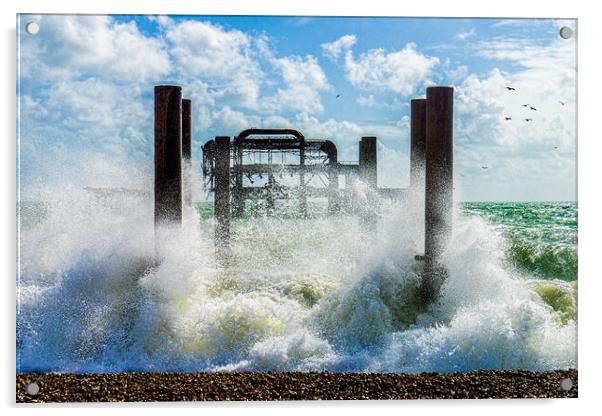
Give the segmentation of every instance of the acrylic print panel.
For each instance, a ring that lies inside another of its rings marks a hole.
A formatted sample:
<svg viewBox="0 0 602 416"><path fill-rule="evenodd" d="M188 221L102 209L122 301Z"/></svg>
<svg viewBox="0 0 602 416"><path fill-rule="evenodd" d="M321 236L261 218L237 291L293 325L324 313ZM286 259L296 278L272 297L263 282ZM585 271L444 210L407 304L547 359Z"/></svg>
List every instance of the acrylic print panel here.
<svg viewBox="0 0 602 416"><path fill-rule="evenodd" d="M242 400L577 397L576 21L551 19L478 19L335 17L19 15L18 20L18 141L17 402L190 400Z"/></svg>

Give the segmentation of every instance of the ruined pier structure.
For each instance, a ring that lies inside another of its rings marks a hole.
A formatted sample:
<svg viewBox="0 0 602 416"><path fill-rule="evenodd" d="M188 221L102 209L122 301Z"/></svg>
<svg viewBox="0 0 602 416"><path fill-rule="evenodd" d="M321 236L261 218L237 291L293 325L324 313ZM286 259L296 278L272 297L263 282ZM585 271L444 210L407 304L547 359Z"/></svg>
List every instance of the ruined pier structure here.
<svg viewBox="0 0 602 416"><path fill-rule="evenodd" d="M423 296L427 302L435 296L445 275L439 260L451 234L453 193L453 87L427 87L425 99L411 100L410 189L379 188L377 184L377 137L362 137L359 143L359 163L339 162L335 144L328 140L310 140L294 129L248 129L233 138L221 135L203 145L203 172L208 190L213 191L215 199L215 241L218 258L226 257L229 249L230 217L243 215L246 199L264 199L267 203L268 213L273 212L275 198L298 198L300 215L307 215L307 198L325 196L328 200L328 212L333 214L339 211L341 203L353 193L347 189L340 189L338 176L345 176L345 188L356 178L367 187L369 198L377 195L395 198L410 192L425 191L425 256L417 256L418 260L424 261ZM180 86L156 86L155 91L155 224L179 225L182 221L182 205L191 203L191 185L183 173L190 168L192 136L191 115L191 100L182 99L182 91ZM360 213L364 227L376 229L377 213L364 210ZM298 184L294 187L280 185L275 177L284 173L298 176ZM244 163L244 158L261 153L267 155L268 161ZM325 186L312 186L310 182L317 175ZM263 186L251 186L254 177L262 178ZM274 154L279 154L282 163L273 163ZM294 162L285 161L287 153Z"/></svg>
<svg viewBox="0 0 602 416"><path fill-rule="evenodd" d="M154 202L154 212L155 226L168 225L179 225L182 221L183 202L191 203L191 191L190 181L184 185L184 171L186 171L186 165L191 163L192 132L191 113L191 100L183 99L181 87L168 85L155 86L154 93L154 151L155 173Z"/></svg>

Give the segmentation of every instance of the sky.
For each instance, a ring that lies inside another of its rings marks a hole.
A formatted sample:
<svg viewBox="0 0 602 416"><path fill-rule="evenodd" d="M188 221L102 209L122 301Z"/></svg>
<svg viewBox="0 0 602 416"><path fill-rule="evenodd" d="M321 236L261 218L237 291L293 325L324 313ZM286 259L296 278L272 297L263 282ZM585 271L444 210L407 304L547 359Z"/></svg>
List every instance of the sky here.
<svg viewBox="0 0 602 416"><path fill-rule="evenodd" d="M449 85L454 87L454 169L455 195L459 200L502 201L573 201L576 195L576 21L572 20L530 19L465 19L366 17L127 16L21 15L18 20L18 159L20 188L23 198L41 188L97 186L138 187L153 174L153 86L160 84L177 84L193 103L193 162L200 173L202 144L218 135L234 136L249 127L295 127L308 138L334 140L341 161L358 161L358 141L363 136L378 136L378 183L380 187L407 187L409 182L410 99L424 97L426 86ZM24 26L34 20L41 28L35 37L24 32ZM560 38L559 28L569 25L575 33L569 40Z"/></svg>

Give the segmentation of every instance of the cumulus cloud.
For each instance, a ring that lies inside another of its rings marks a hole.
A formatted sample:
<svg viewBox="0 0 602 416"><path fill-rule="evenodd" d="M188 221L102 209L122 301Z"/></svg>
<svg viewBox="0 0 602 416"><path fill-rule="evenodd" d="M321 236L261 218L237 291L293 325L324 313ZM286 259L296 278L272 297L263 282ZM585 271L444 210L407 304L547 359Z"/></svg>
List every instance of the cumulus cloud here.
<svg viewBox="0 0 602 416"><path fill-rule="evenodd" d="M413 94L419 85L426 83L434 68L439 62L438 58L424 55L418 52L414 43L408 43L402 50L387 53L382 49L373 49L361 54L357 60L353 56L352 52L348 51L345 57L345 66L346 76L351 84L365 90L390 91L407 96Z"/></svg>
<svg viewBox="0 0 602 416"><path fill-rule="evenodd" d="M359 53L356 35L348 35L320 45L324 56L335 61L349 83L358 89L357 97L345 90L338 114L325 113L321 95L333 88L317 57L310 55L279 55L267 35L238 31L207 22L162 16L150 17L157 29L154 37L141 32L133 20L125 23L108 16L44 16L39 17L41 36L20 38L20 118L23 177L59 166L76 165L80 159L77 147L121 160L141 160L140 166L152 166L152 84L171 81L183 86L184 95L193 100L193 127L197 143L217 134L233 135L248 127L291 127L301 129L309 138L327 138L337 142L342 160L357 160L357 141L363 135L377 135L380 142L379 185L400 187L404 184L408 137L407 98L442 77L456 85L455 146L462 156L457 158L457 173L468 173L472 193L496 199L493 193L506 185L491 187L492 181L505 181L510 196L513 188L524 190L525 195L543 198L542 184L572 182L575 170L575 40L557 40L546 45L530 40L497 37L489 41L461 43L480 59L496 63L507 71L497 70L471 75L470 63L445 61L441 66L438 57L422 54L412 42L397 50L371 49ZM372 124L351 117L344 106L360 105L354 111L381 113ZM547 21L552 31L571 22ZM475 36L468 31L457 34L465 39ZM507 84L516 87L516 93L505 90ZM485 173L479 169L483 163L491 167ZM533 105L537 112L521 106L526 103ZM575 189L570 183L561 189ZM43 162L51 156L55 163ZM521 121L533 117L531 124Z"/></svg>
<svg viewBox="0 0 602 416"><path fill-rule="evenodd" d="M141 120L137 124L148 117L144 117L145 113L140 102L134 104L121 99L122 96L139 96L140 91L134 88L130 90L123 87L118 87L113 84L91 78L83 81L60 82L53 85L48 94L47 105L51 108L64 113L65 121L73 120L105 129L124 124L130 124L136 120Z"/></svg>
<svg viewBox="0 0 602 416"><path fill-rule="evenodd" d="M21 61L28 64L21 66L21 77L35 82L52 81L80 76L84 74L126 82L135 81L143 82L156 80L170 72L171 66L164 42L158 38L143 36L134 22L119 23L109 16L67 15L44 15L36 18L41 28L39 37L21 37Z"/></svg>
<svg viewBox="0 0 602 416"><path fill-rule="evenodd" d="M187 78L199 78L212 81L216 86L218 95L236 101L240 105L252 108L257 106L257 100L260 94L260 82L262 78L262 72L256 60L253 59L252 40L249 36L239 30L227 30L208 22L187 20L167 28L166 35L180 76Z"/></svg>
<svg viewBox="0 0 602 416"><path fill-rule="evenodd" d="M455 39L463 41L476 35L476 31L475 28L471 28L470 30L462 32L459 33L454 36Z"/></svg>
<svg viewBox="0 0 602 416"><path fill-rule="evenodd" d="M323 43L320 45L325 56L334 61L336 61L341 53L349 50L356 43L357 39L355 35L345 35L335 41L327 43Z"/></svg>
<svg viewBox="0 0 602 416"><path fill-rule="evenodd" d="M150 15L152 16L148 16L148 19L153 22L154 22L159 26L164 28L173 27L175 24L174 20L168 16L164 15Z"/></svg>
<svg viewBox="0 0 602 416"><path fill-rule="evenodd" d="M274 111L275 110L290 109L297 111L312 113L317 113L323 111L323 107L320 96L320 92L329 90L331 87L324 72L315 57L309 55L305 57L292 56L281 58L272 58L271 62L274 67L281 75L284 82L285 88L279 88L275 96L266 99L267 105L267 109Z"/></svg>
<svg viewBox="0 0 602 416"><path fill-rule="evenodd" d="M32 97L32 96L25 94L20 97L19 104L20 108L18 109L24 114L35 119L42 119L48 115L48 109L41 104L40 100Z"/></svg>
<svg viewBox="0 0 602 416"><path fill-rule="evenodd" d="M376 101L373 94L371 94L367 96L360 95L356 100L359 105L366 107L373 107L376 105Z"/></svg>
<svg viewBox="0 0 602 416"><path fill-rule="evenodd" d="M458 159L460 171L467 172L471 182L470 189L465 192L468 198L476 194L485 195L490 199L500 199L499 195L516 193L519 187L524 194L519 197L529 199L574 199L569 190L574 189L576 148L575 97L575 68L574 46L567 42L555 41L547 45L539 45L531 42L508 39L499 39L489 42L482 42L479 46L479 53L490 59L514 63L520 70L509 73L494 69L483 77L472 73L456 87L456 147L463 157ZM503 181L506 185L487 190L493 178L494 174L496 181ZM489 165L487 172L478 172L481 165ZM517 91L507 91L505 86L513 86Z"/></svg>

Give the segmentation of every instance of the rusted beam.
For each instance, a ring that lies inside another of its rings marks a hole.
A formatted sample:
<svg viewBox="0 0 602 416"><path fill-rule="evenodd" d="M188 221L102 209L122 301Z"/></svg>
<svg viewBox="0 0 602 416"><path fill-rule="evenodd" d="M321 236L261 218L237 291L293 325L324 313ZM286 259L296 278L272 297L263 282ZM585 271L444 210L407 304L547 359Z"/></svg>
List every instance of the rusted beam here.
<svg viewBox="0 0 602 416"><path fill-rule="evenodd" d="M359 157L359 165L360 179L371 189L377 189L377 137L362 137L360 142Z"/></svg>
<svg viewBox="0 0 602 416"><path fill-rule="evenodd" d="M258 163L254 163L250 164L244 164L232 168L233 173L241 173L245 175L267 174L271 173L275 175L282 174L299 174L302 169L305 173L320 174L325 174L329 173L331 168L329 165L325 166L322 164L306 164L304 167L297 164L280 164ZM336 170L336 166L332 168Z"/></svg>
<svg viewBox="0 0 602 416"><path fill-rule="evenodd" d="M244 212L244 205L245 203L242 192L243 186L243 172L241 168L243 167L243 153L244 137L239 136L234 139L232 149L234 156L235 163L234 164L235 169L234 174L234 183L232 189L232 200L233 204L232 211L232 216L238 218L242 216Z"/></svg>
<svg viewBox="0 0 602 416"><path fill-rule="evenodd" d="M252 135L263 136L286 135L293 136L300 141L305 141L304 137L299 131L292 129L272 129L251 128L242 131L237 137L241 140L245 139Z"/></svg>
<svg viewBox="0 0 602 416"><path fill-rule="evenodd" d="M336 146L332 141L326 140L321 150L328 155L328 210L330 214L334 214L340 210L339 201L339 181L338 158L338 154Z"/></svg>
<svg viewBox="0 0 602 416"><path fill-rule="evenodd" d="M192 203L192 160L191 156L192 140L192 104L190 99L182 99L182 153L184 177L184 202L186 206L190 206Z"/></svg>
<svg viewBox="0 0 602 416"><path fill-rule="evenodd" d="M155 226L162 225L181 225L182 219L182 107L182 92L179 86L163 85L154 87L154 120L155 152L154 156L155 166L155 195L154 214Z"/></svg>
<svg viewBox="0 0 602 416"><path fill-rule="evenodd" d="M438 296L440 287L446 275L446 271L440 265L440 256L448 244L452 229L453 191L453 87L428 87L427 92L426 117L426 147L425 160L426 164L425 191L425 269L422 283L421 292L424 302L430 302Z"/></svg>
<svg viewBox="0 0 602 416"><path fill-rule="evenodd" d="M266 202L267 207L266 208L266 212L267 216L272 216L274 212L275 206L275 179L272 173L268 174Z"/></svg>
<svg viewBox="0 0 602 416"><path fill-rule="evenodd" d="M299 175L299 180L300 190L299 195L300 213L303 218L307 217L307 192L306 188L307 186L305 178L306 151L305 144L305 140L302 134L300 138L299 149L299 157L301 169Z"/></svg>
<svg viewBox="0 0 602 416"><path fill-rule="evenodd" d="M426 146L426 99L413 99L411 102L411 140L410 163L410 188L416 190L424 187L425 152Z"/></svg>
<svg viewBox="0 0 602 416"><path fill-rule="evenodd" d="M360 223L363 231L367 234L374 236L377 226L377 170L377 137L362 137L360 142L359 155L359 168L360 180L368 187L367 192L367 199L363 207L361 207L360 219Z"/></svg>
<svg viewBox="0 0 602 416"><path fill-rule="evenodd" d="M215 240L216 256L219 262L223 262L229 254L230 222L230 140L229 137L220 136L215 138L215 191L214 196L215 200L214 205L215 227Z"/></svg>

